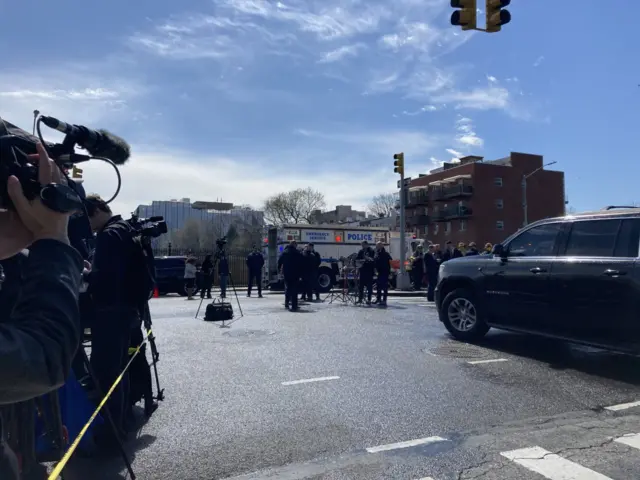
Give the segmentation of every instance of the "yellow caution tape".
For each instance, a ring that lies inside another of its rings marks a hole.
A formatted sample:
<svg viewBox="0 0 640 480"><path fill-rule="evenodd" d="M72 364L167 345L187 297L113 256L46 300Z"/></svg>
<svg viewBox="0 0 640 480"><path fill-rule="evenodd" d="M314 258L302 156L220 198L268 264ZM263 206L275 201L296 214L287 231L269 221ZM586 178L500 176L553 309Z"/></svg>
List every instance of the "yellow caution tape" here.
<svg viewBox="0 0 640 480"><path fill-rule="evenodd" d="M48 477L48 480L58 480L59 476L61 475L62 471L77 448L80 442L99 413L106 403L110 396L118 385L134 359L140 351L143 345L147 342L149 337L152 334L151 329L147 331L147 335L139 346L134 349L130 347L129 352L134 351L133 355L121 373L110 388L105 396L101 401L96 409L90 417L88 421L83 427L76 438L65 453L61 460L56 465Z"/></svg>

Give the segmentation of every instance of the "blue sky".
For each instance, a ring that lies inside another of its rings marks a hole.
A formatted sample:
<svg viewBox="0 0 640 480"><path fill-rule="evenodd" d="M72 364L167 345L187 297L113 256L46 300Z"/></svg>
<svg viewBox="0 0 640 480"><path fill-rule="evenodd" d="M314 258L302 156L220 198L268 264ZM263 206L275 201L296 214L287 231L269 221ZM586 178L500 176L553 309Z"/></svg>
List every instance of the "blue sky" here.
<svg viewBox="0 0 640 480"><path fill-rule="evenodd" d="M636 160L637 112L640 101L640 68L633 33L640 6L626 1L624 12L602 2L587 2L589 8L567 7L573 21L567 24L556 1L512 0L512 22L496 34L463 32L449 25L449 0L284 0L280 2L252 0L133 0L44 2L0 0L0 45L5 45L0 80L0 115L29 129L34 108L68 122L110 129L132 143L134 157L123 169L124 185L115 207L127 213L140 203L177 197L258 205L268 195L293 188L311 186L325 193L328 205L349 204L363 208L373 195L395 189L392 154L400 150L406 153L407 173L414 176L461 155L476 154L491 159L504 157L511 151L538 153L566 172L568 198L575 209L582 210L640 200L635 188L640 168ZM114 180L102 166L85 168L87 189L110 196Z"/></svg>

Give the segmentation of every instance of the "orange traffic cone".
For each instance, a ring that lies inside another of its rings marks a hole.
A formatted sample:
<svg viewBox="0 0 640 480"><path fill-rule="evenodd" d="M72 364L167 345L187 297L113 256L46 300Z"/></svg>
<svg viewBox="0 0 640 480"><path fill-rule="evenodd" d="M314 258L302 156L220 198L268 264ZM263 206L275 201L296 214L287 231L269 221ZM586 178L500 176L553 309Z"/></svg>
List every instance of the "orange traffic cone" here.
<svg viewBox="0 0 640 480"><path fill-rule="evenodd" d="M159 298L160 294L159 296L159 291L157 285L155 288L154 286L153 297L154 298Z"/></svg>

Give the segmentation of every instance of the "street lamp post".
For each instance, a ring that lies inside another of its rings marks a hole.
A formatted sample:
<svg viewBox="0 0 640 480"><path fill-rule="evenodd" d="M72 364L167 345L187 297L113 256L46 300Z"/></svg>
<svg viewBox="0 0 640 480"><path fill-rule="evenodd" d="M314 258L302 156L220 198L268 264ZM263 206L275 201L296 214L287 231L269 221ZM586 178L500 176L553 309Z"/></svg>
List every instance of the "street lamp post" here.
<svg viewBox="0 0 640 480"><path fill-rule="evenodd" d="M523 215L523 226L528 225L528 215L527 192L527 179L536 173L546 167L557 163L557 161L553 161L546 164L536 169L529 174L523 175L522 180L522 193Z"/></svg>

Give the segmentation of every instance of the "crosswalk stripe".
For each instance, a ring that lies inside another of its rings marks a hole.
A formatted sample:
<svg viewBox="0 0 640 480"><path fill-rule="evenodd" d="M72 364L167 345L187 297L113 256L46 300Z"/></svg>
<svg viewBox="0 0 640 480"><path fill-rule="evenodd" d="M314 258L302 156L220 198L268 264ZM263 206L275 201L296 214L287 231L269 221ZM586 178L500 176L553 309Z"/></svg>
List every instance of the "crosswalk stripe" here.
<svg viewBox="0 0 640 480"><path fill-rule="evenodd" d="M640 450L640 433L625 435L619 438L615 439L615 442L623 444Z"/></svg>
<svg viewBox="0 0 640 480"><path fill-rule="evenodd" d="M611 478L563 458L540 447L536 446L512 451L501 452L501 455L531 471L535 472L550 480L612 480Z"/></svg>

